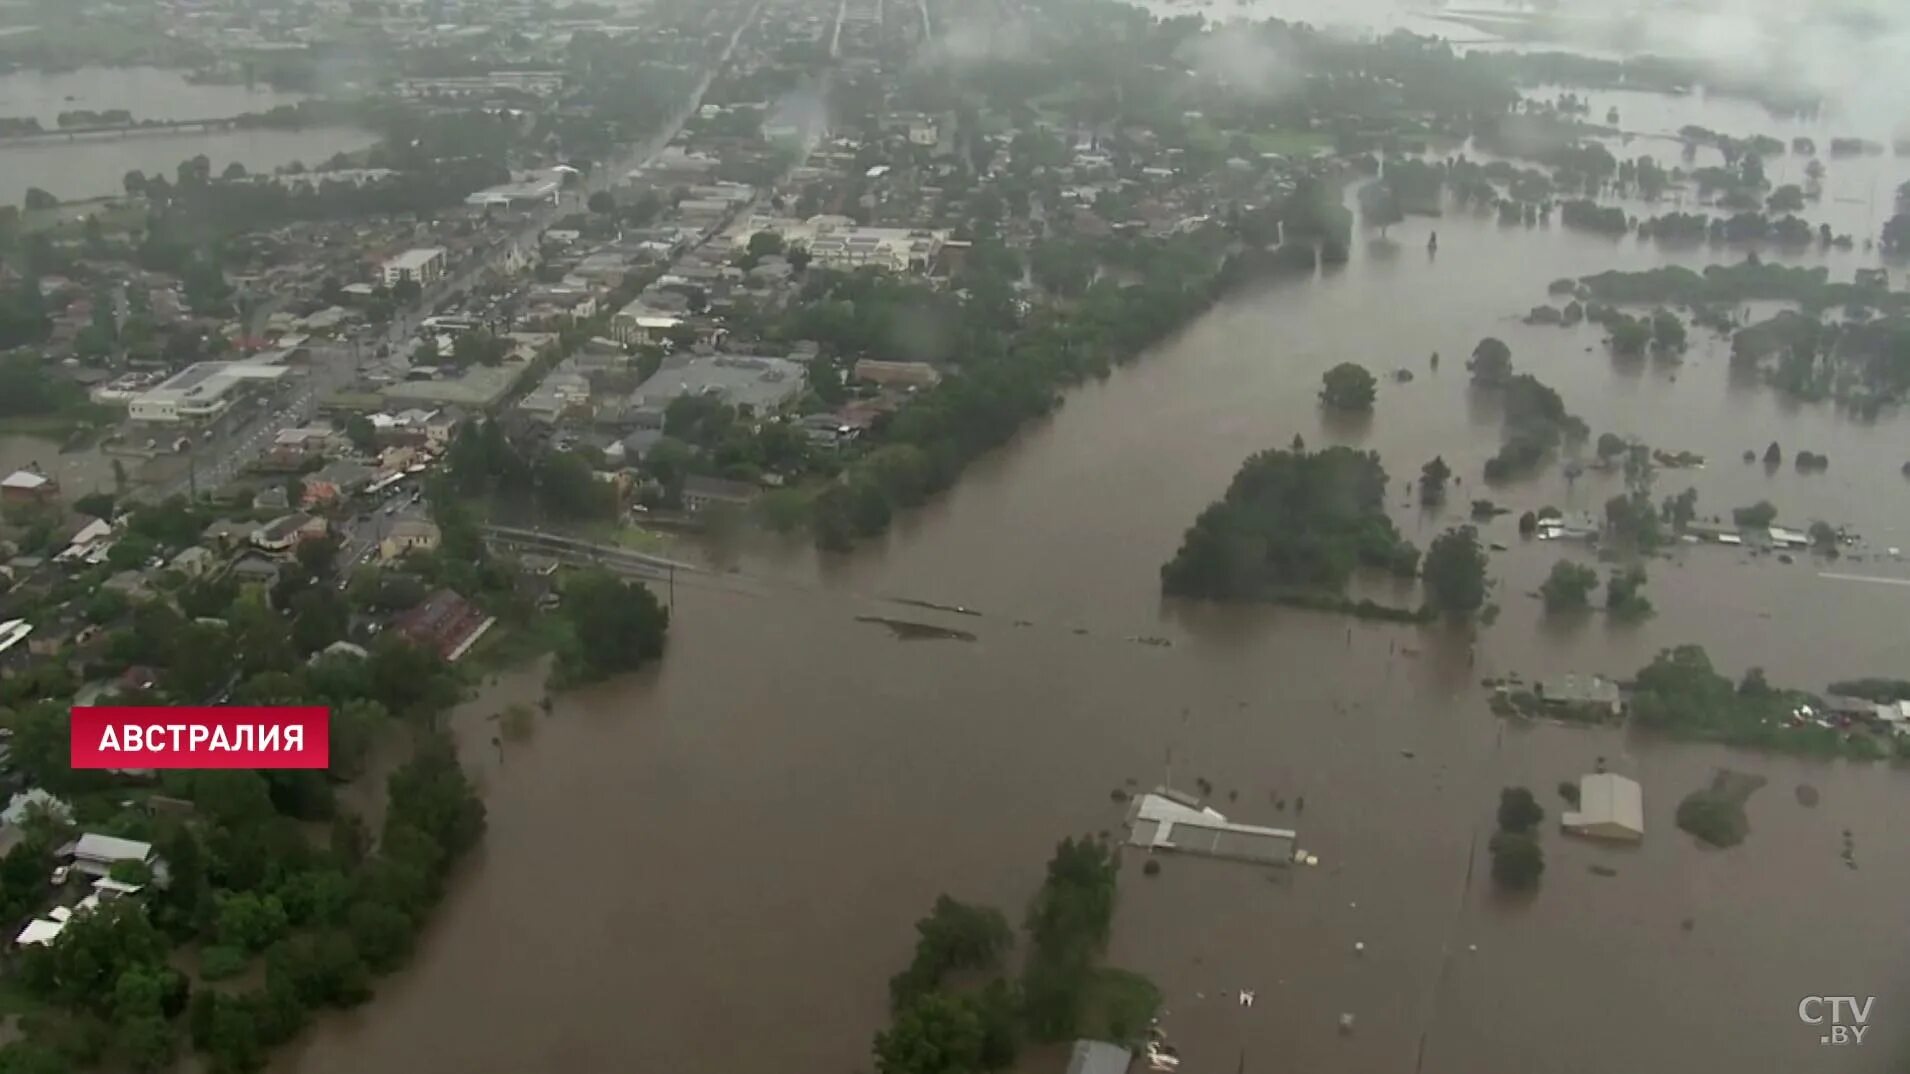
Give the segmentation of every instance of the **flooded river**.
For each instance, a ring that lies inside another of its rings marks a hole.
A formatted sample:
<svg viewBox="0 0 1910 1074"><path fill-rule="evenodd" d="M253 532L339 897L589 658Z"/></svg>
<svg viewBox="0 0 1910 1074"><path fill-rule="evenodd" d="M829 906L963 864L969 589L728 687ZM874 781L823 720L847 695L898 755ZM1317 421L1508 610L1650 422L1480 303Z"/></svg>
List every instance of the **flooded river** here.
<svg viewBox="0 0 1910 1074"><path fill-rule="evenodd" d="M370 131L329 125L298 130L251 130L136 134L122 138L0 144L0 204L19 205L27 189L38 187L69 200L121 193L124 174L131 169L173 175L180 162L205 153L216 173L235 160L256 171L268 171L296 160L312 166L342 151L362 150L376 139ZM23 71L0 75L0 116L33 117L52 130L61 111L127 109L138 119L168 120L222 118L295 103L307 95L275 91L266 86L202 85L187 82L180 71L148 67L92 68L62 73Z"/></svg>
<svg viewBox="0 0 1910 1074"><path fill-rule="evenodd" d="M499 762L482 731L471 750L488 793L492 832L406 970L363 1012L327 1024L281 1068L298 1072L721 1070L739 1073L867 1070L868 1040L885 1016L886 979L906 962L914 921L940 891L1020 911L1060 836L1120 828L1122 783L1211 780L1219 808L1248 823L1294 823L1321 866L1285 872L1175 858L1153 879L1128 858L1112 959L1158 980L1187 1069L1336 1072L1884 1071L1910 1046L1910 936L1900 898L1910 881L1910 776L1887 769L1628 740L1618 733L1506 726L1486 711L1482 675L1633 671L1667 644L1701 641L1730 675L1754 664L1795 685L1910 668L1910 588L1821 579L1817 568L1695 547L1651 568L1657 617L1636 628L1546 625L1529 594L1563 549L1518 541L1512 515L1487 525L1503 614L1470 651L1470 636L1283 611L1170 607L1158 596L1157 569L1248 453L1303 437L1379 450L1398 485L1438 453L1464 478L1453 498L1598 511L1618 479L1548 475L1486 493L1473 487L1499 439L1497 410L1468 387L1462 359L1482 335L1498 335L1590 425L1709 456L1708 468L1661 474L1660 496L1694 484L1704 516L1767 497L1789 518L1845 521L1876 545L1910 545L1903 425L1860 423L1729 378L1724 344L1699 331L1683 363L1614 364L1593 330L1526 327L1516 320L1554 277L1661 263L1657 247L1451 216L1395 227L1393 249L1363 248L1341 273L1233 299L1137 365L1070 395L1058 415L972 468L953 491L853 558L818 565L807 551L747 563L739 576L679 580L669 659L652 675L560 700L534 740ZM1535 900L1508 904L1486 883L1484 845L1501 785L1529 784L1556 817L1555 784L1591 770L1600 757L1644 784L1648 834L1642 848L1613 851L1546 833L1549 868ZM1723 764L1770 779L1749 803L1751 838L1728 853L1700 849L1671 823L1676 802ZM1362 428L1325 424L1315 401L1321 371L1350 358L1382 375L1377 412ZM1828 1050L1795 1013L1806 994L1878 995L1865 1046ZM897 642L856 614L933 618L978 634L976 642ZM1774 440L1831 457L1823 476L1739 464L1738 454ZM1464 511L1396 507L1402 529L1421 545ZM505 683L468 714L474 723L537 686L531 676ZM898 608L888 595L968 605L976 618ZM1829 255L1836 276L1872 262L1861 252ZM1221 993L1246 987L1260 1000L1244 1009ZM1823 792L1814 809L1798 804L1801 783ZM1838 858L1848 828L1858 869ZM1304 816L1274 805L1304 794ZM1171 649L1124 640L1165 635Z"/></svg>

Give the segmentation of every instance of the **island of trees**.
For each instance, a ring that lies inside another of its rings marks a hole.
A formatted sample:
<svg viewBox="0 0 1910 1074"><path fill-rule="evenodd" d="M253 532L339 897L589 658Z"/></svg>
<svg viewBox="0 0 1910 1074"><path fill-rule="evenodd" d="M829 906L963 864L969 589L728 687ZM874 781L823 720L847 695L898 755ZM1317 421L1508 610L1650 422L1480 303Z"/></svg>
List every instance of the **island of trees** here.
<svg viewBox="0 0 1910 1074"><path fill-rule="evenodd" d="M910 965L890 980L890 1023L874 1039L875 1069L882 1074L977 1074L1011 1067L1025 1042L1052 1043L1087 1037L1138 1047L1160 1005L1159 991L1144 976L1099 964L1111 935L1119 865L1117 849L1103 839L1064 839L1049 863L1046 877L1024 916L1025 943L1018 977L1007 976L1005 964L1015 947L1015 935L1001 911L941 896L916 926L917 940Z"/></svg>
<svg viewBox="0 0 1910 1074"><path fill-rule="evenodd" d="M1424 622L1440 611L1466 615L1483 605L1484 559L1475 531L1466 526L1439 537L1429 549L1424 570L1427 604L1411 609L1346 598L1344 590L1357 569L1368 568L1410 578L1420 569L1419 551L1401 537L1383 508L1388 477L1377 455L1337 446L1310 453L1298 444L1293 449L1264 451L1246 460L1221 500L1205 509L1185 535L1179 551L1161 570L1164 593L1197 599L1265 601L1387 619Z"/></svg>

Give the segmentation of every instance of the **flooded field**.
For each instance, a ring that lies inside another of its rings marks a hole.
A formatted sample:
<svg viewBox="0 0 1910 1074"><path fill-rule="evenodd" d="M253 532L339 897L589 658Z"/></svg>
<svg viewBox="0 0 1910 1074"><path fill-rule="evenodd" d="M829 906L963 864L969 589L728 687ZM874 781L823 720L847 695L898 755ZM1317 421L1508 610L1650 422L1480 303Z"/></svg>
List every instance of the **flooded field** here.
<svg viewBox="0 0 1910 1074"><path fill-rule="evenodd" d="M1729 376L1725 344L1700 332L1683 363L1613 363L1595 332L1520 325L1550 278L1661 263L1656 247L1453 217L1409 222L1337 274L1234 298L1136 366L1070 395L1060 414L972 468L953 491L853 557L820 563L806 550L745 561L741 574L680 580L670 657L654 674L560 700L531 743L497 755L482 717L537 691L535 675L504 683L468 713L493 820L486 847L427 936L421 957L365 1012L325 1025L284 1071L717 1069L739 1072L867 1070L867 1047L919 916L938 892L1002 905L1016 918L1060 836L1119 828L1123 781L1211 780L1219 808L1245 823L1293 824L1322 865L1284 873L1178 858L1152 879L1129 857L1112 959L1157 979L1188 1071L1251 1069L1444 1072L1773 1070L1884 1071L1910 1046L1910 936L1900 908L1910 857L1895 820L1910 810L1910 776L1895 770L1631 740L1616 732L1510 727L1488 713L1479 678L1508 671L1631 673L1661 647L1695 640L1731 675L1755 665L1796 686L1910 667L1910 587L1855 583L1709 546L1652 564L1653 619L1637 627L1544 624L1532 589L1565 550L1517 539L1512 515L1487 525L1502 616L1478 636L1274 610L1187 608L1163 603L1156 571L1247 454L1303 437L1379 450L1397 485L1437 453L1463 478L1443 514L1396 506L1403 531L1422 545L1482 494L1513 507L1599 511L1618 477L1545 475L1486 492L1478 474L1500 439L1497 408L1468 386L1462 359L1482 335L1498 335L1591 426L1708 456L1706 468L1660 473L1659 494L1697 487L1701 516L1769 498L1787 519L1842 521L1875 546L1910 545L1903 427L1796 404ZM1485 883L1483 850L1500 786L1528 784L1556 818L1556 787L1602 759L1644 784L1647 836L1641 848L1605 850L1546 831L1549 868L1535 900L1504 902ZM1763 776L1742 847L1705 851L1672 825L1676 802L1723 766ZM1880 996L1862 1049L1825 1050L1795 1011L1813 993ZM1384 382L1370 422L1327 423L1314 400L1321 371L1344 359L1366 363ZM1741 465L1738 454L1772 441L1829 455L1827 474ZM973 632L974 641L901 641L861 617L888 614ZM1860 251L1827 255L1834 276L1876 263ZM941 615L890 597L964 605L980 616ZM1836 572L1907 573L1868 558ZM1251 1009L1220 993L1257 989ZM1849 828L1858 869L1838 857ZM1304 816L1275 806L1304 794Z"/></svg>
<svg viewBox="0 0 1910 1074"><path fill-rule="evenodd" d="M145 133L119 138L0 145L0 204L19 204L27 189L38 187L70 200L120 194L126 171L159 172L171 177L180 162L205 153L217 172L235 160L253 171L268 171L296 160L312 166L338 153L364 149L376 139L370 131L340 125L292 130L241 130L175 133ZM91 68L62 73L23 71L0 75L0 116L33 117L52 130L61 111L127 109L140 121L221 118L297 103L308 95L276 91L262 85L191 84L179 71L149 67Z"/></svg>

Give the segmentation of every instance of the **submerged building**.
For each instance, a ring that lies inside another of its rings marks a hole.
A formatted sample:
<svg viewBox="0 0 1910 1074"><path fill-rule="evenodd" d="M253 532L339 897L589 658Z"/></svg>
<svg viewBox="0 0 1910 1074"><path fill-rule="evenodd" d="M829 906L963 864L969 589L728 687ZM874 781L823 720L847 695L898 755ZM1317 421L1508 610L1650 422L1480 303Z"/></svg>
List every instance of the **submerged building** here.
<svg viewBox="0 0 1910 1074"><path fill-rule="evenodd" d="M1137 796L1129 812L1129 845L1152 850L1170 850L1262 864L1285 864L1293 859L1297 834L1292 830L1234 823L1210 807L1201 807L1193 797L1164 788Z"/></svg>
<svg viewBox="0 0 1910 1074"><path fill-rule="evenodd" d="M1613 773L1595 773L1581 778L1579 785L1579 801L1577 810L1564 813L1560 820L1565 831L1589 837L1634 842L1642 840L1644 829L1642 810L1642 789L1636 781Z"/></svg>

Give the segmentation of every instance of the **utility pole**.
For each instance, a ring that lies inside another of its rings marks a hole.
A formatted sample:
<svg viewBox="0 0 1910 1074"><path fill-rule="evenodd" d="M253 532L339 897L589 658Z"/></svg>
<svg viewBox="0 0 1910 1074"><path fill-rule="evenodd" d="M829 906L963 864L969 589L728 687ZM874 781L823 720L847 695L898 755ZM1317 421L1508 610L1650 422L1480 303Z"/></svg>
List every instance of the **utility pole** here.
<svg viewBox="0 0 1910 1074"><path fill-rule="evenodd" d="M674 611L674 598L676 567L673 561L669 568L668 609L673 616Z"/></svg>

